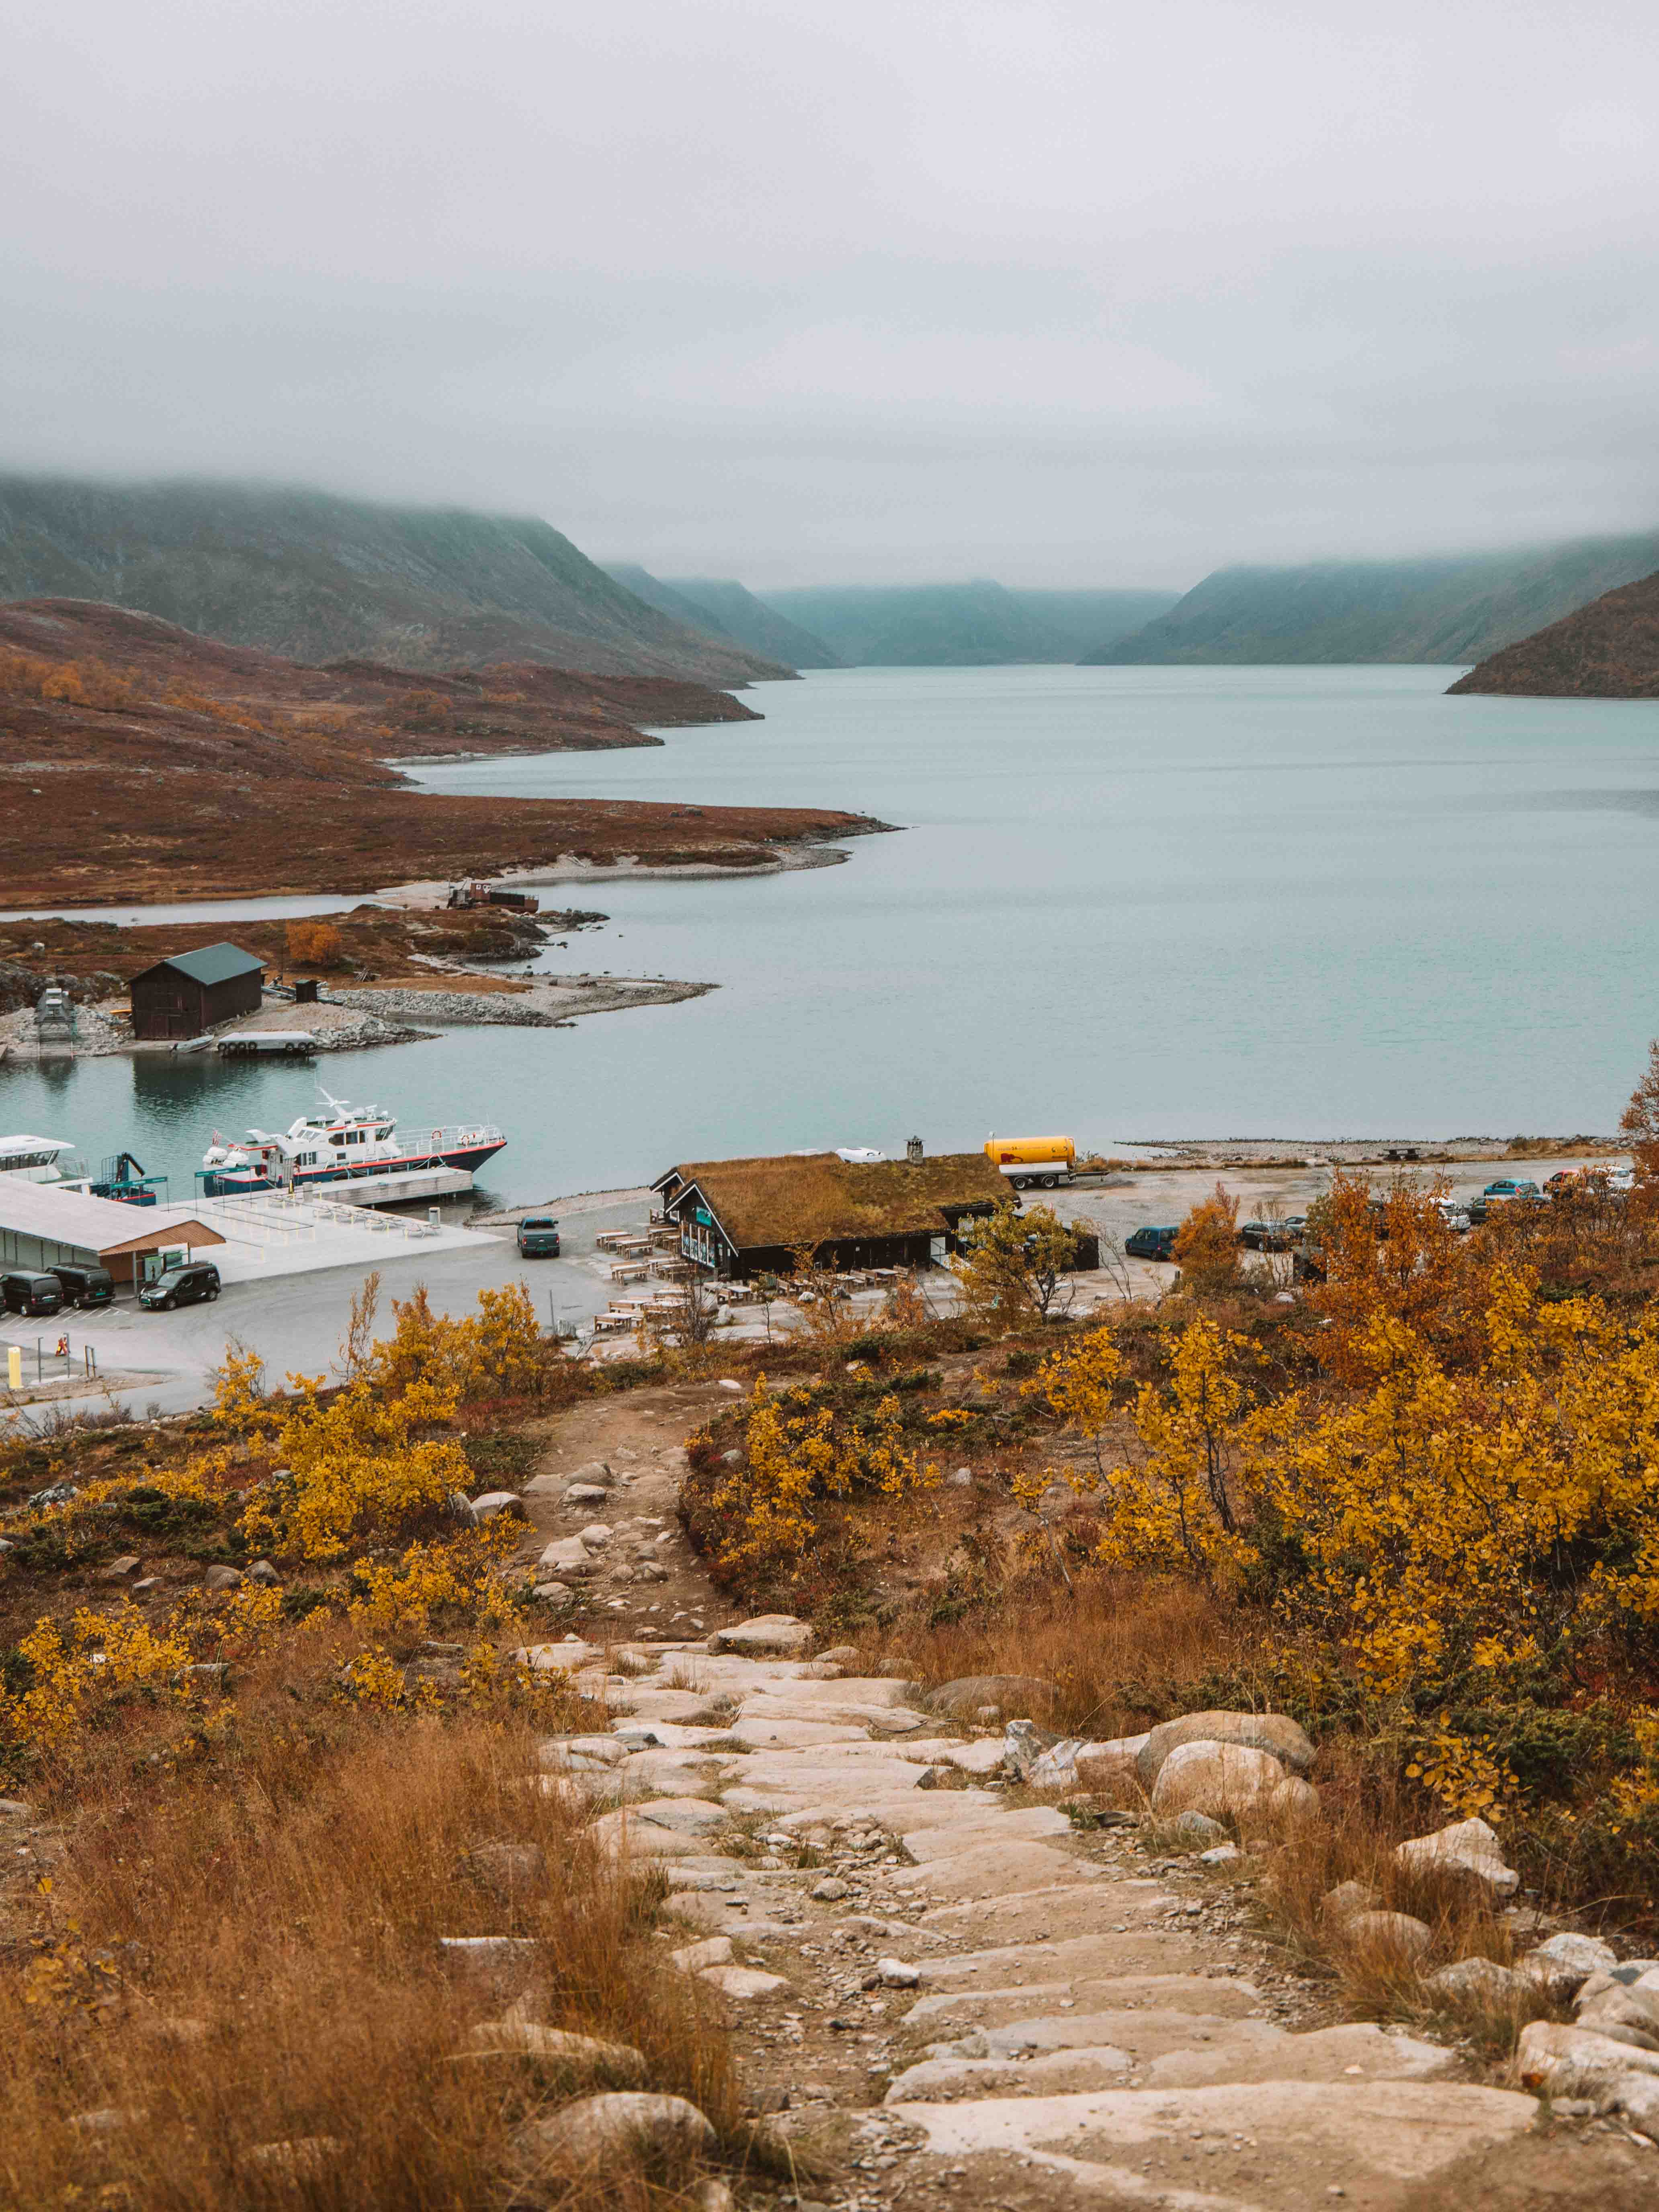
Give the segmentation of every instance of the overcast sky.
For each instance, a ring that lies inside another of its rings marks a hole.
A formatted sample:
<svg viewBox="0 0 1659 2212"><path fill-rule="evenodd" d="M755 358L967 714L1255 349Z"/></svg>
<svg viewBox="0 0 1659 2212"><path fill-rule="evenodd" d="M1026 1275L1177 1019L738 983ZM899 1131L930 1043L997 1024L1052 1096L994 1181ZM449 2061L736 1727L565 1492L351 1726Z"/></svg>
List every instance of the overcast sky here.
<svg viewBox="0 0 1659 2212"><path fill-rule="evenodd" d="M112 473L259 474L383 496L541 513L596 556L767 584L995 576L1010 582L1187 585L1224 562L1431 550L1659 526L1659 12L1646 0L1395 0L1390 8L1176 0L9 0L0 106L0 465Z"/></svg>

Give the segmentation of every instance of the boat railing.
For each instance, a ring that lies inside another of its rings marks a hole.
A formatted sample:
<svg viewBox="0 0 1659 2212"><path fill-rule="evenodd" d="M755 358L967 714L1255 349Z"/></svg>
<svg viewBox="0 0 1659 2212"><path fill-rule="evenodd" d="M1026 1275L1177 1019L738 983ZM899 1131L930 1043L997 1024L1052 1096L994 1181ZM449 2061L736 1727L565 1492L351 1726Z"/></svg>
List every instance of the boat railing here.
<svg viewBox="0 0 1659 2212"><path fill-rule="evenodd" d="M394 1139L411 1147L425 1141L434 1152L488 1144L502 1145L506 1140L501 1129L494 1125L445 1125L428 1131L412 1132L406 1128L398 1130Z"/></svg>

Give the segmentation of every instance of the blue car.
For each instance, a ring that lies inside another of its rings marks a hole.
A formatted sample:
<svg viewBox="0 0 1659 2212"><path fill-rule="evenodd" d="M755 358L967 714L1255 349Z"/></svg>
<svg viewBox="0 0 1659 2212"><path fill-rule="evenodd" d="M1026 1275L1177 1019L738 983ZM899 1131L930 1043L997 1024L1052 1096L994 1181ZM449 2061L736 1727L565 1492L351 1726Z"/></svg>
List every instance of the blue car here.
<svg viewBox="0 0 1659 2212"><path fill-rule="evenodd" d="M1172 1260L1179 1228L1171 1226L1143 1226L1136 1230L1126 1241L1124 1249L1127 1255L1139 1259L1168 1261Z"/></svg>

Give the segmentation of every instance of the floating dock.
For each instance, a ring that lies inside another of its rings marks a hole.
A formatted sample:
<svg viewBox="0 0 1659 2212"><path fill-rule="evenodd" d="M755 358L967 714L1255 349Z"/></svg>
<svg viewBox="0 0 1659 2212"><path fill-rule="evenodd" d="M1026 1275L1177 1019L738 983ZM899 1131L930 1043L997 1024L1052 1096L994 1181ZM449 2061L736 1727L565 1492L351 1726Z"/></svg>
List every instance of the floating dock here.
<svg viewBox="0 0 1659 2212"><path fill-rule="evenodd" d="M335 1182L304 1183L300 1187L306 1195L324 1198L331 1202L374 1206L431 1200L469 1192L475 1187L471 1171L441 1166L377 1174Z"/></svg>
<svg viewBox="0 0 1659 2212"><path fill-rule="evenodd" d="M220 1056L231 1057L264 1055L296 1057L314 1055L318 1043L313 1033L295 1030L257 1030L231 1034L217 1040L216 1049Z"/></svg>

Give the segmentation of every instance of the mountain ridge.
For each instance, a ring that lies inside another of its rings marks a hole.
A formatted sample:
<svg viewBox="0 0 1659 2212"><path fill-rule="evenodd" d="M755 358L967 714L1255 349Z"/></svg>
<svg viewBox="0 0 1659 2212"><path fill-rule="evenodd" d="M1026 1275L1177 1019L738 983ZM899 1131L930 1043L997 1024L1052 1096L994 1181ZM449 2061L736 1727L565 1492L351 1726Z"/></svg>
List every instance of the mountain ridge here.
<svg viewBox="0 0 1659 2212"><path fill-rule="evenodd" d="M728 687L794 672L734 642L672 619L629 594L547 522L457 507L389 506L301 488L170 478L129 484L9 472L0 476L0 600L71 597L152 614L195 632L313 665L351 654L409 669L478 666L506 660L536 661L597 675L663 677Z"/></svg>
<svg viewBox="0 0 1659 2212"><path fill-rule="evenodd" d="M1328 562L1285 568L1238 567L1212 572L1164 616L1088 654L1086 665L1271 665L1477 661L1659 566L1659 533L1575 540L1502 552L1381 563Z"/></svg>

